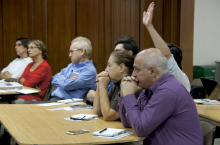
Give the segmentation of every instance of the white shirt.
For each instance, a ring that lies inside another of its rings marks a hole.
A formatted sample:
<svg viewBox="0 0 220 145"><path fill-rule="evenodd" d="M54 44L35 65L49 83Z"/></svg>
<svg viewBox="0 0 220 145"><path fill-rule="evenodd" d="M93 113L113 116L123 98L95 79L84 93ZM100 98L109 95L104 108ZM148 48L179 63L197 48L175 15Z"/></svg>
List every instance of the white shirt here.
<svg viewBox="0 0 220 145"><path fill-rule="evenodd" d="M27 58L21 59L22 58L17 58L11 62L8 66L1 71L3 73L7 71L10 73L12 78L14 78L19 79L22 74L23 74L24 70L29 63L33 62L32 58L28 57Z"/></svg>
<svg viewBox="0 0 220 145"><path fill-rule="evenodd" d="M173 54L168 60L167 66L168 70L168 72L176 77L176 79L180 81L184 86L189 93L191 89L191 86L188 78L186 74L180 69L175 60L173 56Z"/></svg>

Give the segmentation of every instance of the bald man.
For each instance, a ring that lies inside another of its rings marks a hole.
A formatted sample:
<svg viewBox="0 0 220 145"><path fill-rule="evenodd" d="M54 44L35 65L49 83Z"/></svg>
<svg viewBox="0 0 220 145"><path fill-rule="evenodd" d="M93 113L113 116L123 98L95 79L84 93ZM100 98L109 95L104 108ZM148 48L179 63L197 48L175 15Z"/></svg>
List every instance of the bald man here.
<svg viewBox="0 0 220 145"><path fill-rule="evenodd" d="M136 57L134 63L134 70L132 76L123 78L121 85L121 90L120 95L118 98L118 110L121 121L125 128L132 127L137 135L137 136L146 137L144 141L145 145L189 145L203 145L203 135L199 121L196 107L194 102L191 96L180 82L172 75L167 72L167 59L161 52L161 51L155 48L151 48L141 51ZM138 86L143 89L137 100L134 94L138 89Z"/></svg>

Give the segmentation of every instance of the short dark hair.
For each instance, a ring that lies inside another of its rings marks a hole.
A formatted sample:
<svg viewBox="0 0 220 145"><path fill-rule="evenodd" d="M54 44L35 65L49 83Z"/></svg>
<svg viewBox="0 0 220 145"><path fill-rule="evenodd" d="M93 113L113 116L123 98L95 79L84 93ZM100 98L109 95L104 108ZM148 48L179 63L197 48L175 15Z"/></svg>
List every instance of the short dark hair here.
<svg viewBox="0 0 220 145"><path fill-rule="evenodd" d="M15 42L20 41L22 45L28 49L28 42L31 40L27 38L19 38L15 40L17 41Z"/></svg>
<svg viewBox="0 0 220 145"><path fill-rule="evenodd" d="M39 40L31 40L30 42L29 40L28 46L30 43L34 43L37 47L38 49L42 51L42 56L44 60L47 60L47 52L46 47L43 41Z"/></svg>
<svg viewBox="0 0 220 145"><path fill-rule="evenodd" d="M114 56L114 62L118 65L119 65L123 63L127 68L127 74L130 75L132 74L133 70L134 56L127 51L113 51L110 56Z"/></svg>
<svg viewBox="0 0 220 145"><path fill-rule="evenodd" d="M174 58L178 65L181 70L182 70L181 61L182 63L182 53L181 49L177 46L171 43L167 43L167 45L169 48L174 57Z"/></svg>
<svg viewBox="0 0 220 145"><path fill-rule="evenodd" d="M138 52L138 46L134 38L130 36L125 36L121 38L116 41L115 42L115 46L119 44L123 44L123 48L128 51L130 51L130 49L133 53L133 55L136 55Z"/></svg>

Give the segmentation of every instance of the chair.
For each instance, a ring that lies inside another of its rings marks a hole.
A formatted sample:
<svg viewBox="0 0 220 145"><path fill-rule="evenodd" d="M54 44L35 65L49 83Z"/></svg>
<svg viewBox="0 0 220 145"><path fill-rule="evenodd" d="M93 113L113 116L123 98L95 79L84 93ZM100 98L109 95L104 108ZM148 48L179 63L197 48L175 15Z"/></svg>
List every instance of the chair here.
<svg viewBox="0 0 220 145"><path fill-rule="evenodd" d="M200 120L200 124L202 128L204 140L204 145L213 145L214 143L214 136L216 128L216 127L213 123L208 121Z"/></svg>
<svg viewBox="0 0 220 145"><path fill-rule="evenodd" d="M44 97L43 101L45 101L49 100L52 86L50 81L50 84L49 84L46 92Z"/></svg>

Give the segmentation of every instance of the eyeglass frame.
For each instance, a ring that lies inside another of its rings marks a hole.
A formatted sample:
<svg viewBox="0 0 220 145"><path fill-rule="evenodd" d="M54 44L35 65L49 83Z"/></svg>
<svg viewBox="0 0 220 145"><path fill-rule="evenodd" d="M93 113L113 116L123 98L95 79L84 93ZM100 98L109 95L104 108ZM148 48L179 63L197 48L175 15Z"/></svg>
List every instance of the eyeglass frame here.
<svg viewBox="0 0 220 145"><path fill-rule="evenodd" d="M15 45L15 47L18 46L19 47L23 45L22 43L20 44Z"/></svg>
<svg viewBox="0 0 220 145"><path fill-rule="evenodd" d="M77 48L79 49L74 49L69 51L70 54L71 52L71 54L76 51L83 49L81 48Z"/></svg>
<svg viewBox="0 0 220 145"><path fill-rule="evenodd" d="M28 51L30 48L32 50L39 47L35 46L31 46L33 47L28 47Z"/></svg>

